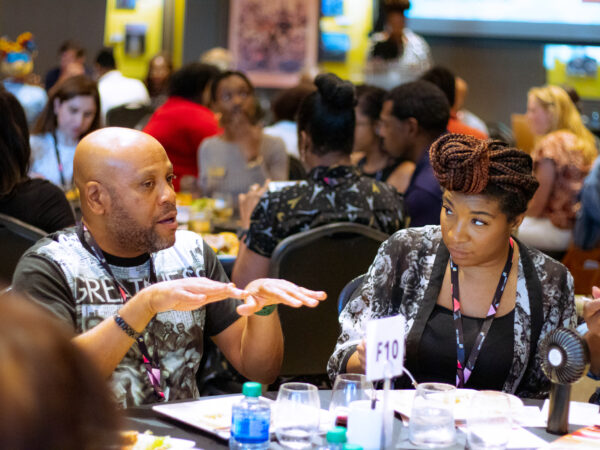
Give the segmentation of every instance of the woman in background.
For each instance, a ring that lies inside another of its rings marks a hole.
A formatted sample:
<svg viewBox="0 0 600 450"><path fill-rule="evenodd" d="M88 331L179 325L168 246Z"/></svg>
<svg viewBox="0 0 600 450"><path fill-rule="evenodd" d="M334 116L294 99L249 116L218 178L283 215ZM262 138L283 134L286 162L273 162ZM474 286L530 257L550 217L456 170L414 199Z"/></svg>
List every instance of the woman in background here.
<svg viewBox="0 0 600 450"><path fill-rule="evenodd" d="M558 86L548 85L534 88L528 92L527 118L533 132L540 137L531 155L534 163L534 173L540 185L527 210L527 214L519 230L519 239L528 244L544 251L565 251L571 240L578 203L578 196L583 184L584 179L598 153L593 136L585 127L578 111L565 90Z"/></svg>
<svg viewBox="0 0 600 450"><path fill-rule="evenodd" d="M76 146L82 137L100 127L100 101L96 83L84 75L78 75L67 79L52 88L49 94L49 100L33 128L30 140L32 155L31 172L49 180L67 192L74 188L73 179L73 158Z"/></svg>
<svg viewBox="0 0 600 450"><path fill-rule="evenodd" d="M171 76L173 72L173 65L170 56L167 52L160 52L151 58L148 63L148 69L145 84L151 99L151 104L153 111L160 106L166 101L168 96L169 82Z"/></svg>
<svg viewBox="0 0 600 450"><path fill-rule="evenodd" d="M377 87L366 85L361 85L356 87L356 96L359 104L355 107L356 121L355 135L353 153L365 155L355 163L363 175L385 182L395 187L399 192L404 193L410 181L411 176L415 169L415 164L411 161L405 161L393 158L383 150L383 138L378 134L379 118L385 98L386 91Z"/></svg>
<svg viewBox="0 0 600 450"><path fill-rule="evenodd" d="M75 224L73 212L64 194L58 187L46 180L28 177L31 151L29 144L29 135L26 118L23 108L15 97L0 86L0 213L6 214L50 233Z"/></svg>

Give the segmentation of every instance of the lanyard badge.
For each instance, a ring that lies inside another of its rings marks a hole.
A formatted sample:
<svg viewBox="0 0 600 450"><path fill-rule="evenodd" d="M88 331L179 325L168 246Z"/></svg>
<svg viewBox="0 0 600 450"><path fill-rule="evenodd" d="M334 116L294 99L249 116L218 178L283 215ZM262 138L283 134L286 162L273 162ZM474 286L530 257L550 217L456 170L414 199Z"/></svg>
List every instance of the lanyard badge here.
<svg viewBox="0 0 600 450"><path fill-rule="evenodd" d="M118 281L108 263L102 251L93 237L85 225L81 222L78 226L78 233L80 240L88 246L104 270L108 273L125 303L132 297L125 287ZM160 382L161 377L160 372L160 367L158 362L158 358L152 358L147 348L143 335L139 335L136 340L137 345L142 355L143 362L149 381L152 386L157 400L161 401L165 400L165 395L161 387ZM152 258L150 258L150 279L151 283L156 283L157 279Z"/></svg>

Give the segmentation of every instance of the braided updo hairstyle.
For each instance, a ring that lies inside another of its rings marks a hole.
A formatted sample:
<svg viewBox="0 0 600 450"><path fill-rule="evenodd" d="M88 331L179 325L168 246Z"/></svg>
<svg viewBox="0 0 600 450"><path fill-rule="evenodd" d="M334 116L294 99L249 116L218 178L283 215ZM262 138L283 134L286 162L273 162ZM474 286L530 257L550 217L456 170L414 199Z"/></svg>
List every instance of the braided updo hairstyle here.
<svg viewBox="0 0 600 450"><path fill-rule="evenodd" d="M481 140L470 136L458 134L445 134L435 141L430 148L430 159L434 174L442 187L449 190L467 194L481 194L489 196L499 201L501 211L506 215L509 222L513 221L516 217L526 211L528 203L533 196L539 185L532 173L532 160L529 155L498 140Z"/></svg>
<svg viewBox="0 0 600 450"><path fill-rule="evenodd" d="M328 153L334 153L351 154L354 141L355 119L354 108L356 104L355 91L352 83L343 80L331 73L327 73L316 76L315 83L317 90L304 98L298 110L297 122L298 132L305 131L311 138L313 145L312 152L321 156Z"/></svg>

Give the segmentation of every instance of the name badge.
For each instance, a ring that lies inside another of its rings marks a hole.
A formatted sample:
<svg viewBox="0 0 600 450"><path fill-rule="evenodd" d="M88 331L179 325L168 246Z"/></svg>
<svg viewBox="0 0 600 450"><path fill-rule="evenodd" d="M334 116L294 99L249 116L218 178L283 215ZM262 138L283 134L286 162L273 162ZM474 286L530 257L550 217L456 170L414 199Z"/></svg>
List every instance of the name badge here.
<svg viewBox="0 0 600 450"><path fill-rule="evenodd" d="M211 167L209 168L208 169L208 176L210 177L221 178L225 176L225 167Z"/></svg>

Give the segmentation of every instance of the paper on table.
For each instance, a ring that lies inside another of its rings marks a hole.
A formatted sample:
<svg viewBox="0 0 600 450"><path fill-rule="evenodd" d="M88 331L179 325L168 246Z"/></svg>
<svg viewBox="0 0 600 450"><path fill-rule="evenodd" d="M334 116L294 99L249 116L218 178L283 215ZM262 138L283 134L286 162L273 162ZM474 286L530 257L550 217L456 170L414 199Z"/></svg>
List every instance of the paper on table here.
<svg viewBox="0 0 600 450"><path fill-rule="evenodd" d="M600 417L598 405L587 403L571 401L569 408L569 424L574 425L593 425L600 424ZM547 421L549 408L549 401L547 398L543 405L541 413L544 418L544 427Z"/></svg>
<svg viewBox="0 0 600 450"><path fill-rule="evenodd" d="M543 447L547 445L547 442L542 439L531 432L519 426L516 426L512 428L507 448L510 449L537 448ZM463 433L467 434L467 427L462 424L459 428Z"/></svg>

